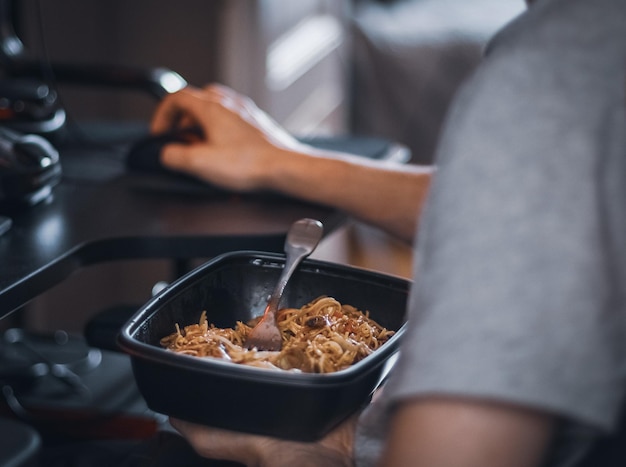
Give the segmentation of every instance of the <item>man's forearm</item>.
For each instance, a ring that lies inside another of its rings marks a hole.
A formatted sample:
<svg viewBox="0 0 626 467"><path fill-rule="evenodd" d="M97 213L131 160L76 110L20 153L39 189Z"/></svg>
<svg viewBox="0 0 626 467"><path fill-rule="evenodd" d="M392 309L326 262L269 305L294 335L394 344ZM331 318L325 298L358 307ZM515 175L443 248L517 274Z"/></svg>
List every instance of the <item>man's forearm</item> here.
<svg viewBox="0 0 626 467"><path fill-rule="evenodd" d="M418 217L427 194L433 170L433 167L411 165L367 160L351 155L312 151L304 155L296 152L286 153L279 164L271 172L272 180L267 184L287 194L310 201L336 207L363 221L375 225L408 242L413 240Z"/></svg>

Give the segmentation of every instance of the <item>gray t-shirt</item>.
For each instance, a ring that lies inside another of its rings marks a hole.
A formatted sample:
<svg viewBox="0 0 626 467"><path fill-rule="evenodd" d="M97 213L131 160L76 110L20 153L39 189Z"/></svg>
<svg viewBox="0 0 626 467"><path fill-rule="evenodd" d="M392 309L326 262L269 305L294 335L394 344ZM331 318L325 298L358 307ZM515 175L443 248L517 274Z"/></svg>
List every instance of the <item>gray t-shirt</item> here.
<svg viewBox="0 0 626 467"><path fill-rule="evenodd" d="M409 307L409 330L404 337L400 357L381 398L361 416L355 447L358 465L367 465L377 456L385 431L385 417L396 402L422 395L443 394L503 401L554 413L567 424L600 433L614 429L626 389L626 156L625 90L626 4L625 0L540 0L498 34L489 45L484 62L460 91L451 108L436 158L438 168L418 233L414 286Z"/></svg>

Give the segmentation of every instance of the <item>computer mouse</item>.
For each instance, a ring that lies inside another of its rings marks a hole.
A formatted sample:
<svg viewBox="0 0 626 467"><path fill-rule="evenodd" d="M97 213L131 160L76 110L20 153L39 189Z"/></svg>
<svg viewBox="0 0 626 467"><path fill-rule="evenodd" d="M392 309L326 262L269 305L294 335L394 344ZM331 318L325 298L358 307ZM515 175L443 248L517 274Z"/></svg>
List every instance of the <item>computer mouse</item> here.
<svg viewBox="0 0 626 467"><path fill-rule="evenodd" d="M125 164L128 172L131 176L130 181L134 188L144 191L199 196L230 196L231 192L208 183L190 175L182 172L172 170L162 165L160 161L160 153L164 146L170 143L180 143L187 144L199 140L203 137L203 133L199 128L189 127L191 128L178 129L155 135L149 135L131 145L126 155Z"/></svg>
<svg viewBox="0 0 626 467"><path fill-rule="evenodd" d="M162 133L145 137L136 142L130 147L125 160L127 168L131 171L146 173L156 173L160 174L169 173L173 172L161 164L160 159L160 154L163 147L168 144L173 143L191 143L202 138L203 135L202 130L196 127L189 127L187 128L177 129Z"/></svg>
<svg viewBox="0 0 626 467"><path fill-rule="evenodd" d="M49 195L52 189L60 180L62 171L58 152L48 140L41 136L33 134L25 134L0 126L0 202L4 203L25 204L35 204Z"/></svg>

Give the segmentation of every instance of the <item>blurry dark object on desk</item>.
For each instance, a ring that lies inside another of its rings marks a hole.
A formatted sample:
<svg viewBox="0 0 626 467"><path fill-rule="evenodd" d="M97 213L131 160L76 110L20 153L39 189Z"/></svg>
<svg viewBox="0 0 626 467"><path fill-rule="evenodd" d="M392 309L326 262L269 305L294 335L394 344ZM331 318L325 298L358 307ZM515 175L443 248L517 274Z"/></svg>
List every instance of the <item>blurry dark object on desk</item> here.
<svg viewBox="0 0 626 467"><path fill-rule="evenodd" d="M48 135L52 135L64 126L66 119L65 112L58 103L56 92L43 82L30 79L0 79L0 124L4 126L20 132Z"/></svg>
<svg viewBox="0 0 626 467"><path fill-rule="evenodd" d="M62 171L58 152L51 143L41 136L34 134L25 134L0 126L0 212L7 214L36 204L47 198L52 192L53 187L60 182Z"/></svg>
<svg viewBox="0 0 626 467"><path fill-rule="evenodd" d="M15 15L15 0L0 0L0 67L5 76L12 79L31 80L41 80L52 86L62 83L82 85L132 89L143 91L159 99L170 93L180 90L187 85L187 81L174 71L161 67L146 68L104 64L66 63L50 62L46 56L40 59L29 56L23 43L16 33L14 25Z"/></svg>
<svg viewBox="0 0 626 467"><path fill-rule="evenodd" d="M6 418L0 418L0 432L2 435L0 438L0 464L4 467L35 467L39 465L38 458L42 442L40 437L36 430L26 424L19 421Z"/></svg>
<svg viewBox="0 0 626 467"><path fill-rule="evenodd" d="M9 218L5 216L0 216L0 236L9 231L12 225L12 220Z"/></svg>
<svg viewBox="0 0 626 467"><path fill-rule="evenodd" d="M84 440L127 439L141 440L151 438L165 422L164 417L149 410L140 395L134 381L128 358L120 353L112 353L89 347L81 336L73 336L61 330L51 334L39 334L12 327L0 335L0 416L18 420L35 428L46 439Z"/></svg>

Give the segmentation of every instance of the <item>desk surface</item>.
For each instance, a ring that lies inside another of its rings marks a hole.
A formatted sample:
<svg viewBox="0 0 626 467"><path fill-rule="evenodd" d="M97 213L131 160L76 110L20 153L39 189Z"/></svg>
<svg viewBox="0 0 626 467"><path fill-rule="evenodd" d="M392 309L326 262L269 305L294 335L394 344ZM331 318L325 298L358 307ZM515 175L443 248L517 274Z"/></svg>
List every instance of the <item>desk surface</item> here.
<svg viewBox="0 0 626 467"><path fill-rule="evenodd" d="M156 176L137 176L125 172L123 160L127 144L91 143L59 144L63 168L63 179L49 199L33 207L11 215L14 226L0 238L0 318L4 317L84 266L101 262L125 259L156 258L188 259L207 257L234 250L282 251L286 231L292 222L303 217L318 218L329 232L341 224L343 216L330 209L274 195L235 195Z"/></svg>

